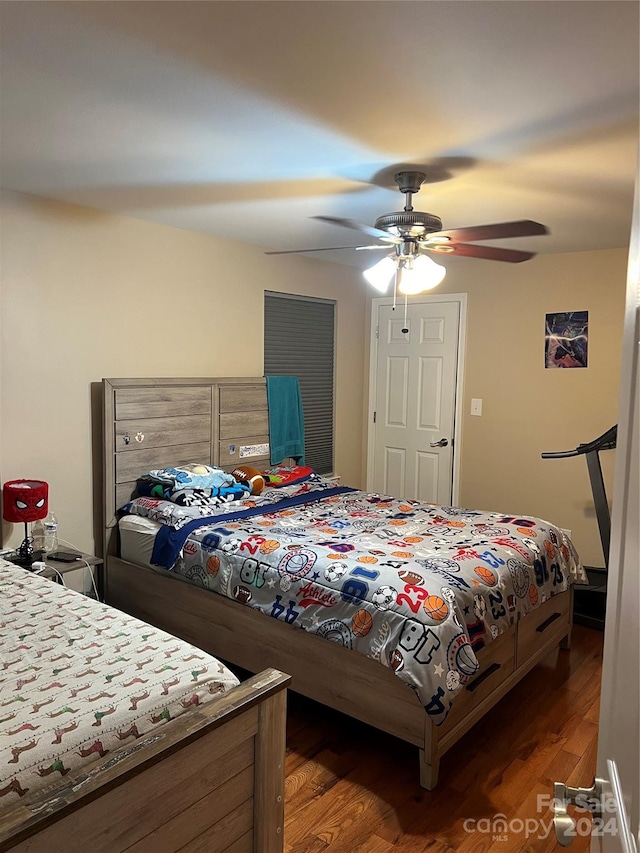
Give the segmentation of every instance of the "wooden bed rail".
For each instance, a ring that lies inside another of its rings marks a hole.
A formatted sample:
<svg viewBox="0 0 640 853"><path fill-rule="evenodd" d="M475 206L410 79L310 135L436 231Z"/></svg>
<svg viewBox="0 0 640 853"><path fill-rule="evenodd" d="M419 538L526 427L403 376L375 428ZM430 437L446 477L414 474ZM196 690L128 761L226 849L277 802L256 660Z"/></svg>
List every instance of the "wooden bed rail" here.
<svg viewBox="0 0 640 853"><path fill-rule="evenodd" d="M119 853L124 850L173 852L182 849L206 849L208 853L225 850L233 843L233 849L250 853L278 853L282 851L286 690L291 678L274 669L267 669L237 686L218 699L177 718L169 724L105 756L88 771L73 773L43 791L27 805L19 803L0 815L0 852L43 853L56 849L77 853L91 848L92 853Z"/></svg>

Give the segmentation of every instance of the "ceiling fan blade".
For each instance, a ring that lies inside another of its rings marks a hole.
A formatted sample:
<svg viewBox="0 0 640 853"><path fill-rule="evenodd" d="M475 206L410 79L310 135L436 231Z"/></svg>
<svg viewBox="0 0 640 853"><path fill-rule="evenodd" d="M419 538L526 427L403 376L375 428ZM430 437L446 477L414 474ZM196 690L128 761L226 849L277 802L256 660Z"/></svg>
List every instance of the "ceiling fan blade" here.
<svg viewBox="0 0 640 853"><path fill-rule="evenodd" d="M518 263L531 259L537 253L486 246L480 246L462 243L449 243L440 248L436 246L432 247L424 247L437 254L457 255L467 257L473 257L491 260Z"/></svg>
<svg viewBox="0 0 640 853"><path fill-rule="evenodd" d="M324 216L314 216L313 218L336 225L358 230L369 235L393 244L403 242L400 238L395 237L382 230L360 223L354 220L336 217Z"/></svg>
<svg viewBox="0 0 640 853"><path fill-rule="evenodd" d="M341 246L339 247L307 248L305 249L290 250L274 251L265 251L264 254L269 255L275 255L297 253L304 253L328 251L334 251L342 249L347 249L351 250L353 249L384 248L389 248L386 246L371 246L373 247L365 246Z"/></svg>
<svg viewBox="0 0 640 853"><path fill-rule="evenodd" d="M440 231L434 234L429 234L427 239L444 236L456 241L479 241L518 237L541 235L549 233L547 227L530 219L510 222Z"/></svg>

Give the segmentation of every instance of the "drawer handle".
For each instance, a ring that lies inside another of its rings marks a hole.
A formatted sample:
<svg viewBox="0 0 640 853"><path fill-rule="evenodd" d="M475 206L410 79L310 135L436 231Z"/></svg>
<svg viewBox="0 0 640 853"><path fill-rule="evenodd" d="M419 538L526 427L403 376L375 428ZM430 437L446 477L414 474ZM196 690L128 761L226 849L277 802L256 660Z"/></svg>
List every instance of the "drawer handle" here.
<svg viewBox="0 0 640 853"><path fill-rule="evenodd" d="M487 678L495 672L501 668L501 664L494 662L482 673L472 682L466 686L466 690L472 692Z"/></svg>
<svg viewBox="0 0 640 853"><path fill-rule="evenodd" d="M561 613L555 612L536 628L536 632L541 633L545 631L552 623L561 617Z"/></svg>

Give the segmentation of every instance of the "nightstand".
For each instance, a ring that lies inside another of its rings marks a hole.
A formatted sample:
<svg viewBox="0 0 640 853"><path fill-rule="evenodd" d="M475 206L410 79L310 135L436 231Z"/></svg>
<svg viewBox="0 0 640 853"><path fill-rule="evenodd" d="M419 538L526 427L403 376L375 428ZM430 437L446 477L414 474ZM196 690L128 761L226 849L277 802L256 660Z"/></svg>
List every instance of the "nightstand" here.
<svg viewBox="0 0 640 853"><path fill-rule="evenodd" d="M45 570L41 574L49 579L60 580L59 576L64 577L65 573L79 570L86 568L86 564L95 569L95 578L99 601L104 601L104 564L102 558L89 554L78 552L79 559L72 562L65 562L51 559L45 556L43 560L46 566Z"/></svg>

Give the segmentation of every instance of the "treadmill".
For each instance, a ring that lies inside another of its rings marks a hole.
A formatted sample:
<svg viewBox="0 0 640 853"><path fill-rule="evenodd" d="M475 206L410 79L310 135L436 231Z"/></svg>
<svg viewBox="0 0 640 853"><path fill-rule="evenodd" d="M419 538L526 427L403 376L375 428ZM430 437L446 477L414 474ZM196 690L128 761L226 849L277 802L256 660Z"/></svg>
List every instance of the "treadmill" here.
<svg viewBox="0 0 640 853"><path fill-rule="evenodd" d="M617 432L616 424L604 433L590 442L578 445L575 449L567 451L541 453L542 459L564 458L585 455L604 557L605 568L584 567L589 581L588 585L575 585L574 590L574 621L595 628L604 629L606 605L606 588L609 559L611 524L609 508L599 455L602 451L616 448Z"/></svg>

